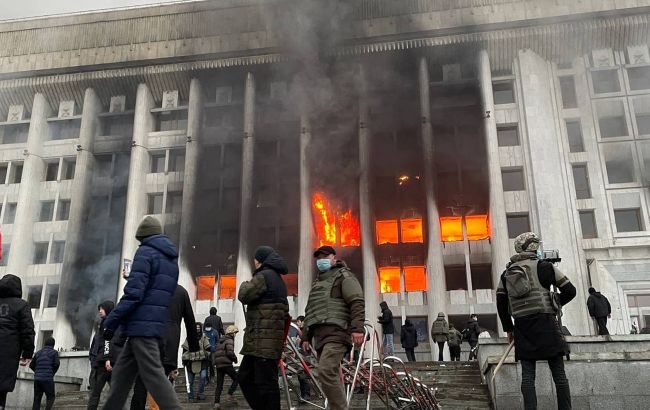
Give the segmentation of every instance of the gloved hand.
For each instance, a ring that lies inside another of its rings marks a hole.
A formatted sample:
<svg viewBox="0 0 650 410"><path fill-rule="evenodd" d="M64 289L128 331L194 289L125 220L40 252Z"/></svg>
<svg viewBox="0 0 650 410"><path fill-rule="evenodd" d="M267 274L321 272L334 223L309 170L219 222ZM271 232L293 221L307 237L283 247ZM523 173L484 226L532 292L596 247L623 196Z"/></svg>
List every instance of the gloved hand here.
<svg viewBox="0 0 650 410"><path fill-rule="evenodd" d="M114 331L109 329L105 329L102 335L105 341L109 341L112 339L114 335Z"/></svg>

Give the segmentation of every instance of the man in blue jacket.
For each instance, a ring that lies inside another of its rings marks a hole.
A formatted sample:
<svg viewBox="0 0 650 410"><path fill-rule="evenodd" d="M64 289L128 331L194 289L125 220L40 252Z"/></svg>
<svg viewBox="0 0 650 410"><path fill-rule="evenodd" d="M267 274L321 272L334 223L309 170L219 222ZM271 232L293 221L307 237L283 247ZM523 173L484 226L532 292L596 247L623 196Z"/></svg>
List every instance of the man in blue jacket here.
<svg viewBox="0 0 650 410"><path fill-rule="evenodd" d="M58 352L54 349L55 341L51 336L45 341L43 349L35 354L30 364L30 368L34 371L34 396L32 410L40 410L43 393L46 395L46 410L52 409L55 399L55 389L54 376L59 369L60 363Z"/></svg>
<svg viewBox="0 0 650 410"><path fill-rule="evenodd" d="M110 410L122 408L138 374L145 386L162 410L180 410L180 404L172 386L168 381L161 360L162 341L165 334L169 306L177 285L179 271L177 262L178 254L175 245L163 234L160 222L151 216L146 216L136 231L136 238L142 243L135 255L128 281L124 289L124 294L118 304L104 322L104 340L111 340L118 326L122 326L123 335L128 338L116 366L113 370L111 391L103 409Z"/></svg>

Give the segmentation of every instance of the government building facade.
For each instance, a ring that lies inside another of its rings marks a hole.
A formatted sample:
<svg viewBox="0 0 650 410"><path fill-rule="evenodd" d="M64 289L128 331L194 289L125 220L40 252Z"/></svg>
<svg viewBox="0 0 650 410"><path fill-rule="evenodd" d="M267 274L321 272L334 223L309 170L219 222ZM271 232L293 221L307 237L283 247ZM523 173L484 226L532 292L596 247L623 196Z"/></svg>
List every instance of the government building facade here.
<svg viewBox="0 0 650 410"><path fill-rule="evenodd" d="M3 255L0 272L20 275L36 324L38 345L50 334L63 349L87 349L98 302L118 298L137 245L134 233L144 215L159 217L166 233L179 247L180 283L188 289L199 319L214 305L225 322L244 328L242 307L236 298L238 285L252 276L252 254L257 245L271 245L286 259L290 272L286 277L292 316L302 315L316 270L312 254L319 245L331 245L363 283L368 320L375 321L381 300L391 306L397 327L408 317L418 328L417 358L429 360L434 352L428 330L440 311L461 330L471 312L492 336L500 335L494 290L520 232L537 231L546 250L559 250L559 267L578 289L578 297L565 308L563 323L575 335L596 334L586 308L587 288L594 287L608 297L612 305L611 334L650 327L650 7L646 1L404 0L297 1L291 0L209 0L0 22L0 194Z"/></svg>

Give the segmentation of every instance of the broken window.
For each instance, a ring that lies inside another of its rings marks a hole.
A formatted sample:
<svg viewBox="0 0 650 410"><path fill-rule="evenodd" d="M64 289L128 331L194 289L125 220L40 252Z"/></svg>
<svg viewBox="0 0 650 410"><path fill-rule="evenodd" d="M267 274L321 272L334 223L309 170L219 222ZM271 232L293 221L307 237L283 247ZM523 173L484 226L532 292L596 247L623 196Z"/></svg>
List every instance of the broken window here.
<svg viewBox="0 0 650 410"><path fill-rule="evenodd" d="M579 119L573 119L571 120L566 120L565 124L566 128L567 136L569 144L569 152L584 152L584 145L582 132L581 123Z"/></svg>
<svg viewBox="0 0 650 410"><path fill-rule="evenodd" d="M426 271L424 266L406 266L403 268L404 272L405 292L427 291Z"/></svg>
<svg viewBox="0 0 650 410"><path fill-rule="evenodd" d="M401 235L401 243L423 243L423 232L422 219L418 218L411 219L400 219Z"/></svg>
<svg viewBox="0 0 650 410"><path fill-rule="evenodd" d="M459 241L463 240L462 225L462 217L440 217L441 233L441 240L447 242L455 241Z"/></svg>
<svg viewBox="0 0 650 410"><path fill-rule="evenodd" d="M377 243L378 245L387 244L396 244L399 242L398 231L398 225L397 220L385 220L383 221L376 221L376 229Z"/></svg>
<svg viewBox="0 0 650 410"><path fill-rule="evenodd" d="M579 213L580 220L582 233L582 237L585 239L597 238L597 231L595 219L594 210L580 210Z"/></svg>
<svg viewBox="0 0 650 410"><path fill-rule="evenodd" d="M214 296L214 288L216 281L216 277L212 275L210 276L201 276L197 277L197 293L196 300L213 300Z"/></svg>
<svg viewBox="0 0 650 410"><path fill-rule="evenodd" d="M564 76L559 78L561 91L562 102L563 108L567 109L572 108L578 107L577 98L575 87L575 82L573 76Z"/></svg>
<svg viewBox="0 0 650 410"><path fill-rule="evenodd" d="M396 266L391 266L387 267L380 267L379 270L380 283L381 289L381 293L393 293L400 292L400 267Z"/></svg>
<svg viewBox="0 0 650 410"><path fill-rule="evenodd" d="M219 277L219 299L234 299L236 295L236 275L223 275Z"/></svg>
<svg viewBox="0 0 650 410"><path fill-rule="evenodd" d="M468 240L481 240L488 239L490 234L489 230L488 217L487 215L469 215L465 217L466 229Z"/></svg>
<svg viewBox="0 0 650 410"><path fill-rule="evenodd" d="M576 199L586 199L591 198L590 186L589 185L588 168L584 163L579 165L574 165L572 166L574 182L576 194Z"/></svg>

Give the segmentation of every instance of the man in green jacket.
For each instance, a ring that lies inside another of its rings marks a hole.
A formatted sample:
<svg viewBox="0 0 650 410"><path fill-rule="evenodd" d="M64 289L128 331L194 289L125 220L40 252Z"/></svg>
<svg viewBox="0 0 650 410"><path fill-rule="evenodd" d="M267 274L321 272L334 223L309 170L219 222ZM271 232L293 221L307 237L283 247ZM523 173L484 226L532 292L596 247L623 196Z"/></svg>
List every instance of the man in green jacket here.
<svg viewBox="0 0 650 410"><path fill-rule="evenodd" d="M321 246L314 253L319 274L311 289L305 312L303 347L304 352L310 351L311 342L318 353L318 373L322 388L328 400L330 410L343 410L347 408L346 396L340 376L340 364L346 352L354 345L362 345L364 337L365 307L362 288L355 276L342 261L336 260L336 251L331 246Z"/></svg>
<svg viewBox="0 0 650 410"><path fill-rule="evenodd" d="M252 279L241 284L238 294L239 301L247 307L245 315L244 343L240 353L244 356L239 370L238 378L242 392L252 410L280 410L280 392L278 382L278 361L281 356L284 344L284 331L288 313L287 288L281 276L288 272L287 265L281 256L270 246L260 246L255 252L255 269Z"/></svg>

